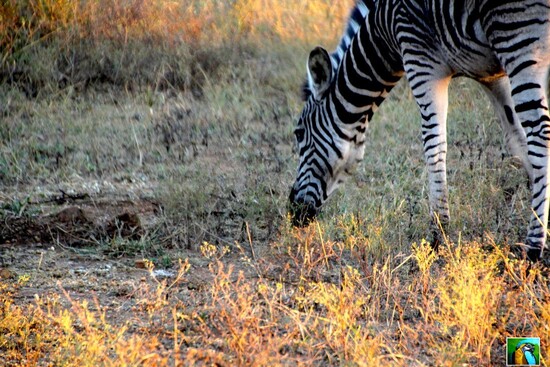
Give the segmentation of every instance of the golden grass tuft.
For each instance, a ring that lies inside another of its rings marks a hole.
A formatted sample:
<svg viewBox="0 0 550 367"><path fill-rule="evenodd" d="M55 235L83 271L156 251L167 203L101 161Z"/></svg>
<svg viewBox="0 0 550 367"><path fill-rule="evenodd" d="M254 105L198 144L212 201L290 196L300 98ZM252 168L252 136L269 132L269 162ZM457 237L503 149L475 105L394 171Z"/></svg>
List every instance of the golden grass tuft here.
<svg viewBox="0 0 550 367"><path fill-rule="evenodd" d="M134 42L159 42L172 45L185 44L222 44L244 38L259 45L273 46L273 37L283 41L334 41L334 34L339 34L353 1L333 2L324 0L310 1L239 0L235 1L193 1L179 2L164 0L145 1L141 0L64 1L50 0L29 0L21 1L9 0L0 3L0 47L3 51L3 61L12 54L37 42L60 39L67 43L82 40L98 42L112 40L123 43Z"/></svg>
<svg viewBox="0 0 550 367"><path fill-rule="evenodd" d="M192 90L197 94L209 78L218 79L224 70L246 62L247 54L255 52L272 53L276 50L289 50L285 44L302 45L314 42L334 44L334 35L341 32L342 24L347 15L351 1L333 3L327 0L307 1L242 0L232 1L197 0L180 2L164 0L145 1L141 0L64 1L44 0L8 1L0 3L0 80L22 89L30 97L54 94L67 88L85 90L94 87L116 86L129 90L142 88Z"/></svg>
<svg viewBox="0 0 550 367"><path fill-rule="evenodd" d="M0 346L7 365L18 365L24 361L29 365L39 365L47 360L57 365L101 366L146 364L154 366L207 364L234 365L419 365L500 364L504 357L502 351L506 335L540 335L544 362L547 351L550 293L545 285L547 281L536 267L527 273L526 263L509 260L499 249L489 252L481 250L476 242L444 248L435 261L421 262L422 245L415 248L413 255L397 264L392 260L382 266L374 265L370 278L350 266L342 267L338 281L314 281L303 279L297 283L265 278L246 268L238 271L218 261L212 262L209 270L212 282L204 284L200 292L186 292L190 268L188 261L180 262L179 274L171 282L155 280L150 266L151 280L141 284L125 321L111 322L113 312L96 301L76 301L61 287L61 296L37 296L31 305L16 305L12 297L21 285L2 282L2 306L0 322ZM426 279L414 275L415 260L422 271L432 275ZM324 267L323 262L317 262L313 267ZM287 267L298 266L288 262Z"/></svg>

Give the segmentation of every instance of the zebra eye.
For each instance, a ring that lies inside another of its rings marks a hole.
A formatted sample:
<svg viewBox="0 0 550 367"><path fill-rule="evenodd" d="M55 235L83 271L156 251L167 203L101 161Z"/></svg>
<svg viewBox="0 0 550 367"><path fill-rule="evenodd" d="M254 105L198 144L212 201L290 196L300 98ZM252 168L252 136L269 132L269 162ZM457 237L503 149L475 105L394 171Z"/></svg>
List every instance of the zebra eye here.
<svg viewBox="0 0 550 367"><path fill-rule="evenodd" d="M305 129L301 128L297 128L294 133L298 142L301 142L304 138L305 133Z"/></svg>

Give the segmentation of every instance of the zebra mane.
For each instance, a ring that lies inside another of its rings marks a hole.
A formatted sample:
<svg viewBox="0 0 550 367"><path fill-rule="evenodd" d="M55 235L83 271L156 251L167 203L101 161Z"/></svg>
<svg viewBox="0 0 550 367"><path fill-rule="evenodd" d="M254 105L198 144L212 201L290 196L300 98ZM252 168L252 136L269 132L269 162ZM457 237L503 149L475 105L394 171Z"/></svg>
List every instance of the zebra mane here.
<svg viewBox="0 0 550 367"><path fill-rule="evenodd" d="M352 41L359 29L364 23L366 17L372 7L374 7L374 0L357 0L356 3L349 16L345 31L335 51L331 54L333 70L336 71L342 59L344 54L348 49Z"/></svg>
<svg viewBox="0 0 550 367"><path fill-rule="evenodd" d="M369 10L374 7L375 0L357 0L355 6L351 11L348 19L345 31L343 34L337 47L330 55L333 69L333 78L336 73L344 54L350 46L352 40L364 22ZM303 84L301 89L302 93L302 100L306 101L312 93L310 89L307 79Z"/></svg>

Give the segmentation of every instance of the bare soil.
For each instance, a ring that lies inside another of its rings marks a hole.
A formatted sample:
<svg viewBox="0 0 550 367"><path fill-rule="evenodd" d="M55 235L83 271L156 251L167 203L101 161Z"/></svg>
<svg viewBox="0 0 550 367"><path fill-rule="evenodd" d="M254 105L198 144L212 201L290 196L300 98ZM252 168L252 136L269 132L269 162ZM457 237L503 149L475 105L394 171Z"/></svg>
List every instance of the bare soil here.
<svg viewBox="0 0 550 367"><path fill-rule="evenodd" d="M176 280L178 271L177 259L186 259L192 268L183 279L178 279L177 296L172 301L189 297L198 290L209 287L213 280L213 274L209 266L213 261L202 255L198 246L182 248L181 244L173 245L175 234L162 226L165 219L162 205L153 198L154 185L117 184L104 182L88 187L72 184L66 191L58 188L33 186L10 193L4 192L5 197L16 197L22 204L18 211L4 216L4 222L0 227L0 279L13 285L13 301L20 306L34 303L37 297L55 296L66 308L87 300L91 310L104 312L110 325L132 325L131 333L150 327L143 295L163 281L170 283ZM253 277L254 267L240 260L242 253L235 251L223 256L220 262L237 270L233 273L244 272ZM247 248L247 252L251 257L264 255L266 248L255 249ZM264 274L271 272L274 267L262 261ZM15 286L23 278L27 279L24 287ZM226 226L237 227L236 220ZM222 224L229 219L217 218ZM146 246L156 246L158 252ZM165 343L171 343L167 334ZM162 228L163 233L156 233ZM154 269L149 267L152 262Z"/></svg>

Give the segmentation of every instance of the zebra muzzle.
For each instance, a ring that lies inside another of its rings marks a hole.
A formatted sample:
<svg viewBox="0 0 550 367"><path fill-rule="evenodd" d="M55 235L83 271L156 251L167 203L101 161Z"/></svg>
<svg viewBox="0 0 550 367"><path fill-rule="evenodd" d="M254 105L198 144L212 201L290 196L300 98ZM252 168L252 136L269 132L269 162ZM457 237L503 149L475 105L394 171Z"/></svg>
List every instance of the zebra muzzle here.
<svg viewBox="0 0 550 367"><path fill-rule="evenodd" d="M304 227L308 225L315 218L317 214L317 210L314 204L305 200L303 196L296 196L296 190L292 187L289 197L289 207L288 209L291 216L293 226L298 227Z"/></svg>

